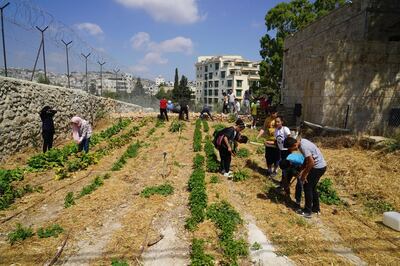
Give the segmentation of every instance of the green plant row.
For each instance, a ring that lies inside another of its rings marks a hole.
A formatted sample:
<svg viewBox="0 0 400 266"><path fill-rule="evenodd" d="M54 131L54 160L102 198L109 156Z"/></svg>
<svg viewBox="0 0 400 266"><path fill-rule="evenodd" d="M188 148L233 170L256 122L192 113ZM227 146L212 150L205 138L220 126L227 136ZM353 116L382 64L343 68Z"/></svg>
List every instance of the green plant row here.
<svg viewBox="0 0 400 266"><path fill-rule="evenodd" d="M196 229L198 224L205 220L205 209L207 206L207 197L205 180L204 161L204 157L197 153L193 161L193 165L194 169L189 179L188 184L188 188L190 192L189 199L189 206L191 213L191 217L186 220L186 228L192 231Z"/></svg>
<svg viewBox="0 0 400 266"><path fill-rule="evenodd" d="M15 244L16 242L20 242L35 235L32 228L30 227L25 227L18 223L13 231L8 234L8 240L11 245ZM58 237L58 235L64 232L63 228L57 224L53 224L45 228L39 228L37 231L39 238Z"/></svg>
<svg viewBox="0 0 400 266"><path fill-rule="evenodd" d="M111 175L107 173L102 176L96 176L89 185L83 187L76 197L74 196L73 192L68 192L64 200L64 207L67 208L72 207L70 206L75 205L75 200L76 200L86 195L90 194L104 184L104 180L109 179Z"/></svg>
<svg viewBox="0 0 400 266"><path fill-rule="evenodd" d="M196 121L194 133L193 140L193 148L194 152L196 152L201 151L202 145L202 138L201 125L201 121L202 120L198 119Z"/></svg>
<svg viewBox="0 0 400 266"><path fill-rule="evenodd" d="M205 144L204 148L206 156L206 167L208 172L210 172L215 173L219 171L219 165L216 154L215 153L214 146L212 142L209 138L207 138Z"/></svg>
<svg viewBox="0 0 400 266"><path fill-rule="evenodd" d="M143 197L148 198L153 195L158 194L164 196L170 195L173 194L174 188L169 184L162 184L164 185L147 187L144 189L143 189L140 195Z"/></svg>
<svg viewBox="0 0 400 266"><path fill-rule="evenodd" d="M16 169L10 170L0 169L0 210L6 209L14 202L16 198L20 198L27 193L33 192L35 190L30 185L26 185L21 188L17 188L12 185L12 182L16 181L20 181L24 179L24 173L22 169Z"/></svg>
<svg viewBox="0 0 400 266"><path fill-rule="evenodd" d="M203 129L205 133L209 132L209 125L207 121L208 120L202 120L203 125Z"/></svg>
<svg viewBox="0 0 400 266"><path fill-rule="evenodd" d="M191 260L191 266L214 266L214 258L210 255L209 255L204 252L204 240L194 238L192 241L191 252L191 256L190 254Z"/></svg>
<svg viewBox="0 0 400 266"><path fill-rule="evenodd" d="M183 130L185 125L183 121L175 120L173 120L169 128L169 131L172 132L176 132L181 131Z"/></svg>
<svg viewBox="0 0 400 266"><path fill-rule="evenodd" d="M238 226L243 223L243 222L239 214L229 203L225 201L220 202L211 204L207 209L207 218L213 221L220 230L219 236L219 240L221 248L227 261L226 265L238 265L238 258L241 256L248 256L248 245L244 239L235 240L234 234Z"/></svg>
<svg viewBox="0 0 400 266"><path fill-rule="evenodd" d="M126 163L128 158L132 158L136 157L138 153L138 149L139 149L141 145L139 141L136 142L136 143L129 145L127 149L123 155L114 163L111 169L113 171L117 171L123 168L123 167Z"/></svg>
<svg viewBox="0 0 400 266"><path fill-rule="evenodd" d="M40 170L51 169L55 167L62 167L67 160L69 155L76 153L78 150L78 146L74 143L70 143L59 149L55 148L50 150L45 153L38 154L33 156L28 159L28 165L31 169L36 170ZM125 128L131 123L131 119L120 119L117 123L103 131L97 134L92 134L90 142L91 147L95 146L102 141L110 138L114 135L118 133Z"/></svg>

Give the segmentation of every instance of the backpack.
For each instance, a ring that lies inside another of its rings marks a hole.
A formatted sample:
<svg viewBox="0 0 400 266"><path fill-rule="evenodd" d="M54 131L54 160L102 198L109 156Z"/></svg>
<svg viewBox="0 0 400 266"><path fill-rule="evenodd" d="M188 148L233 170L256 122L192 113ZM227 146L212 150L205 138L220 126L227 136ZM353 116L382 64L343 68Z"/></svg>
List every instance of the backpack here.
<svg viewBox="0 0 400 266"><path fill-rule="evenodd" d="M221 134L223 130L223 129L219 130L215 130L213 134L213 139L212 143L213 143L215 148L218 149L220 148L224 135L225 134Z"/></svg>

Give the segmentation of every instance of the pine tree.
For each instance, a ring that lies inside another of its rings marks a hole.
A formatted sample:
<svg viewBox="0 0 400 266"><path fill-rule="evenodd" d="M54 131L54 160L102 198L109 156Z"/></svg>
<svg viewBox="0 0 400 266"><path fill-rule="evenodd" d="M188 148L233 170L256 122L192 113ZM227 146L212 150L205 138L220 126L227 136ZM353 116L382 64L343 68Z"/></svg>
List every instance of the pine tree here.
<svg viewBox="0 0 400 266"><path fill-rule="evenodd" d="M175 72L174 86L174 90L178 89L179 83L179 79L178 70L176 67Z"/></svg>

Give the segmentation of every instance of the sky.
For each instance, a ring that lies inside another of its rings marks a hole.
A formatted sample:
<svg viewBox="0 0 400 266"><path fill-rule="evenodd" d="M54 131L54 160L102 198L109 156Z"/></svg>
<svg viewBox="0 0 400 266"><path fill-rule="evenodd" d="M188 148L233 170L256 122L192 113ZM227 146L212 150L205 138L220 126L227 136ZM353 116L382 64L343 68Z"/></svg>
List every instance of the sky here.
<svg viewBox="0 0 400 266"><path fill-rule="evenodd" d="M73 42L71 54L75 53L70 63L72 71L82 71L84 66L82 59L78 52L87 53L91 51L88 47L93 47L105 55L106 61L115 60L115 64L107 63L103 66L108 69L122 65L124 70L136 76L153 79L159 75L163 76L167 80L173 80L175 67L177 67L180 75L186 75L191 80L195 79L195 72L194 65L198 56L207 55L223 55L230 54L241 55L246 59L259 61L260 39L267 31L263 20L267 11L281 1L273 0L89 0L82 1L73 0L31 0L33 5L51 14L55 20L61 22L74 31L88 46L77 45L77 41ZM22 26L11 23L9 18L9 25L5 24L10 62L11 66L27 67L32 68L40 42L40 32L34 29L24 30ZM49 38L46 42L46 52L48 68L56 72L65 72L65 47ZM89 69L97 70L96 62L104 59L93 55L90 59ZM40 18L32 22L44 27L47 22L40 22ZM13 6L9 11L5 10L5 15L14 16ZM21 4L22 0L10 0L11 3ZM37 66L42 67L41 56ZM56 33L50 31L49 35ZM52 30L57 32L57 27Z"/></svg>

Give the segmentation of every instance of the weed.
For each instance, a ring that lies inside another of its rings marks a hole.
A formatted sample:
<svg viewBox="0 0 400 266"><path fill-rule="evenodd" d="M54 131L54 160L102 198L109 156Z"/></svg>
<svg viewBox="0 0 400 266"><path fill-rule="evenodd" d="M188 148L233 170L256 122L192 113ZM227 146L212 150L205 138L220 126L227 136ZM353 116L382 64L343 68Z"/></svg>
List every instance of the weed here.
<svg viewBox="0 0 400 266"><path fill-rule="evenodd" d="M264 154L265 152L265 148L261 146L258 146L257 151L256 149L256 154L261 155L259 154Z"/></svg>
<svg viewBox="0 0 400 266"><path fill-rule="evenodd" d="M28 227L23 227L19 222L16 226L16 229L9 233L8 236L8 240L10 243L12 245L17 242L23 241L24 240L34 235L32 228Z"/></svg>
<svg viewBox="0 0 400 266"><path fill-rule="evenodd" d="M129 264L125 261L124 260L112 259L111 265L114 266L129 266Z"/></svg>
<svg viewBox="0 0 400 266"><path fill-rule="evenodd" d="M68 208L72 206L73 205L75 205L74 195L73 192L68 192L65 198L64 203L64 208Z"/></svg>
<svg viewBox="0 0 400 266"><path fill-rule="evenodd" d="M184 165L179 163L178 161L175 161L173 162L174 166L175 166L179 168L185 167L184 166Z"/></svg>
<svg viewBox="0 0 400 266"><path fill-rule="evenodd" d="M156 128L163 127L164 127L165 123L165 121L163 120L157 119L156 122L155 126Z"/></svg>
<svg viewBox="0 0 400 266"><path fill-rule="evenodd" d="M204 252L204 240L194 238L192 241L191 253L190 258L191 256L191 264L189 265L196 266L214 266L214 258L210 255L209 255Z"/></svg>
<svg viewBox="0 0 400 266"><path fill-rule="evenodd" d="M256 251L262 249L262 245L259 243L258 242L254 242L250 249L254 251Z"/></svg>
<svg viewBox="0 0 400 266"><path fill-rule="evenodd" d="M104 183L103 177L99 176L98 176L88 185L83 187L82 189L77 197L77 199L78 199L93 192L94 191L99 187L103 185Z"/></svg>
<svg viewBox="0 0 400 266"><path fill-rule="evenodd" d="M121 169L126 163L126 159L136 157L138 153L138 149L142 146L141 145L138 140L136 143L129 145L127 149L123 155L114 163L111 169L113 171L117 171Z"/></svg>
<svg viewBox="0 0 400 266"><path fill-rule="evenodd" d="M175 132L182 131L185 125L184 122L177 120L173 120L171 124L169 130L171 132Z"/></svg>
<svg viewBox="0 0 400 266"><path fill-rule="evenodd" d="M154 127L150 129L147 134L147 138L151 136L156 130L156 128Z"/></svg>
<svg viewBox="0 0 400 266"><path fill-rule="evenodd" d="M295 225L302 227L308 227L308 225L306 221L303 217L302 217L297 216L293 217L289 219L289 223Z"/></svg>
<svg viewBox="0 0 400 266"><path fill-rule="evenodd" d="M342 202L341 201L336 191L333 187L333 182L328 178L326 178L317 184L317 189L320 195L320 197L319 195L321 202L322 202L329 205L338 205Z"/></svg>
<svg viewBox="0 0 400 266"><path fill-rule="evenodd" d="M245 169L242 169L233 173L232 179L234 182L243 181L249 178L250 176L249 171Z"/></svg>
<svg viewBox="0 0 400 266"><path fill-rule="evenodd" d="M58 237L58 235L64 232L64 229L60 226L58 224L54 224L50 226L45 228L39 228L37 232L37 234L39 237L40 238L56 237Z"/></svg>
<svg viewBox="0 0 400 266"><path fill-rule="evenodd" d="M217 175L213 175L212 177L211 175L210 182L211 183L213 184L220 183L220 179L219 178Z"/></svg>
<svg viewBox="0 0 400 266"><path fill-rule="evenodd" d="M239 158L245 158L249 157L250 153L251 152L247 149L245 148L241 148L237 151L236 156Z"/></svg>
<svg viewBox="0 0 400 266"><path fill-rule="evenodd" d="M156 194L162 195L165 196L172 194L173 194L174 188L169 184L162 184L164 185L157 186L145 187L147 188L143 189L140 195L143 197L148 198L153 195Z"/></svg>
<svg viewBox="0 0 400 266"><path fill-rule="evenodd" d="M388 211L392 211L394 210L394 206L390 203L382 199L378 199L370 198L364 202L364 206L366 207L369 214L381 214Z"/></svg>

